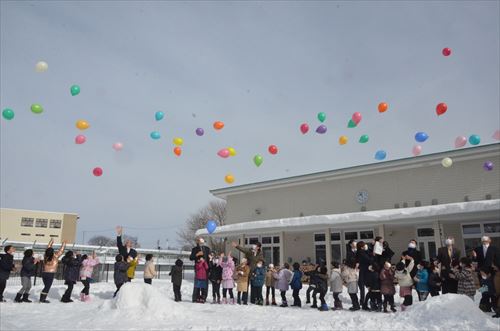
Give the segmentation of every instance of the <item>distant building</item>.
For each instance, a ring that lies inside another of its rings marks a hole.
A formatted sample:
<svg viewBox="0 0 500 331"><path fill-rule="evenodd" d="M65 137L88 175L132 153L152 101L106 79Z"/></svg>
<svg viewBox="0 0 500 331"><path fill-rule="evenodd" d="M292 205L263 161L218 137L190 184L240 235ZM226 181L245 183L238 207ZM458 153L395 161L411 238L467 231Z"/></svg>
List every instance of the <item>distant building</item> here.
<svg viewBox="0 0 500 331"><path fill-rule="evenodd" d="M76 232L78 215L73 213L54 212L27 210L18 209L0 208L0 239L3 240L30 242L36 241L40 243L45 243L53 239L55 243L60 243L65 240L69 243L74 243L76 238Z"/></svg>

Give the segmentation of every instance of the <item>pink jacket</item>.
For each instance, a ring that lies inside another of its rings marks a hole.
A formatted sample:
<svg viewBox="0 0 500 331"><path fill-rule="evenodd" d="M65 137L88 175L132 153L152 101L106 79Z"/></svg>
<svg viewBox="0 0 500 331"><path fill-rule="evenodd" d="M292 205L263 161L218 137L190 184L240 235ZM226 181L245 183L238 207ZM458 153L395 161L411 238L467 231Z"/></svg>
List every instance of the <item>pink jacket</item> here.
<svg viewBox="0 0 500 331"><path fill-rule="evenodd" d="M232 258L233 257L228 257L228 258L227 262L224 262L220 261L219 264L223 269L222 278L224 280L233 280L233 276L235 268L234 262Z"/></svg>
<svg viewBox="0 0 500 331"><path fill-rule="evenodd" d="M80 271L80 278L82 279L91 278L93 273L93 267L100 263L98 258L93 259L92 257L89 257L83 261L82 264Z"/></svg>
<svg viewBox="0 0 500 331"><path fill-rule="evenodd" d="M201 261L203 262L197 262L195 266L195 278L199 280L204 280L208 279L207 276L208 265L206 261Z"/></svg>

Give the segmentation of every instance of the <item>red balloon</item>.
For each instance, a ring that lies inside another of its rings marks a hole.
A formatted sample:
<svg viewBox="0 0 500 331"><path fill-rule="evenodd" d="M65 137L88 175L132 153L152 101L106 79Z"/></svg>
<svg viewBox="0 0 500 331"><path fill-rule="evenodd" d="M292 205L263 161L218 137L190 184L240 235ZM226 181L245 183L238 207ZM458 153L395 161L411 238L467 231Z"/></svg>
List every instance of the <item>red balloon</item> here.
<svg viewBox="0 0 500 331"><path fill-rule="evenodd" d="M436 112L438 116L442 115L443 114L447 111L447 105L444 103L439 103L436 107Z"/></svg>
<svg viewBox="0 0 500 331"><path fill-rule="evenodd" d="M98 167L97 167L93 169L93 175L97 177L101 176L103 173L103 172L102 168Z"/></svg>
<svg viewBox="0 0 500 331"><path fill-rule="evenodd" d="M445 56L447 56L451 55L451 49L449 48L445 48L442 50L442 54Z"/></svg>
<svg viewBox="0 0 500 331"><path fill-rule="evenodd" d="M309 128L308 124L304 123L302 125L301 123L300 129L302 133L302 134L306 134L309 130Z"/></svg>
<svg viewBox="0 0 500 331"><path fill-rule="evenodd" d="M273 145L270 145L268 148L269 153L273 155L276 155L278 153L278 149L277 146Z"/></svg>
<svg viewBox="0 0 500 331"><path fill-rule="evenodd" d="M352 121L357 125L361 121L362 117L361 113L359 112L355 112L352 116Z"/></svg>

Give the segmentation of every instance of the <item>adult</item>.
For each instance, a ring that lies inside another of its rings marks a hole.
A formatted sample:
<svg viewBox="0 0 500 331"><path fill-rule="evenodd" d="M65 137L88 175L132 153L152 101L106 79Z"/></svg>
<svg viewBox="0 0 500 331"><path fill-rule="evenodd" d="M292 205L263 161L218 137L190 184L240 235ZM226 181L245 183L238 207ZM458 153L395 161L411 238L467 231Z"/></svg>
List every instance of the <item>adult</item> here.
<svg viewBox="0 0 500 331"><path fill-rule="evenodd" d="M377 266L383 267L386 261L390 263L394 253L389 246L388 242L383 239L382 237L378 236L377 236L374 241L373 247L373 251L374 261L379 265Z"/></svg>
<svg viewBox="0 0 500 331"><path fill-rule="evenodd" d="M410 263L411 260L406 257L411 257L414 262L414 265L411 271L410 270L410 275L412 279L414 278L418 270L417 266L418 266L421 260L422 260L420 251L417 250L417 242L414 238L409 242L407 251L406 251L402 253L402 257L405 261L406 266L408 267Z"/></svg>
<svg viewBox="0 0 500 331"><path fill-rule="evenodd" d="M348 245L346 253L346 264L355 263L356 263L357 241L353 239L351 239L348 243Z"/></svg>
<svg viewBox="0 0 500 331"><path fill-rule="evenodd" d="M482 245L475 248L472 252L473 258L477 263L477 270L484 268L492 268L494 264L499 265L498 261L499 257L496 247L491 245L491 239L487 236L483 236L481 239Z"/></svg>
<svg viewBox="0 0 500 331"><path fill-rule="evenodd" d="M248 284L250 284L252 275L256 267L257 261L265 261L261 247L261 243L257 241L257 243L252 245L250 249L240 246L236 242L232 242L232 246L240 251L244 254L250 269ZM251 291L250 296L250 301L253 305L256 303L256 295L255 291Z"/></svg>
<svg viewBox="0 0 500 331"><path fill-rule="evenodd" d="M438 252L437 258L441 265L442 292L442 294L451 293L457 293L458 287L458 281L455 279L449 276L451 272L452 266L452 262L460 259L462 253L454 245L454 238L450 235L445 241L445 247L439 247Z"/></svg>
<svg viewBox="0 0 500 331"><path fill-rule="evenodd" d="M198 237L196 240L196 246L192 248L192 250L190 256L190 260L193 261L197 262L200 257L203 257L205 261L210 261L209 255L211 254L210 248L209 247L205 245L205 241L202 237ZM197 302L197 293L198 293L197 289L193 286L192 301L193 303ZM208 293L208 280L207 283L207 290L204 294ZM206 300L206 297L204 297L203 300Z"/></svg>
<svg viewBox="0 0 500 331"><path fill-rule="evenodd" d="M6 287L6 282L10 275L11 271L15 270L13 259L13 255L15 251L14 247L10 245L6 245L4 249L5 254L0 254L0 302L6 302L3 297L3 294Z"/></svg>
<svg viewBox="0 0 500 331"><path fill-rule="evenodd" d="M125 241L125 245L123 245L122 240L123 227L122 226L118 226L116 227L117 237L117 246L119 253L119 254L123 256L124 261L127 261L130 257L134 260L137 256L137 251L133 248L132 247L132 241L128 239Z"/></svg>
<svg viewBox="0 0 500 331"><path fill-rule="evenodd" d="M365 288L367 284L370 271L369 272L369 267L373 262L373 256L369 254L368 250L368 246L365 242L361 241L357 243L356 259L359 265L359 273L358 284L360 291L360 299L362 306L362 310L369 310L367 303L365 299Z"/></svg>

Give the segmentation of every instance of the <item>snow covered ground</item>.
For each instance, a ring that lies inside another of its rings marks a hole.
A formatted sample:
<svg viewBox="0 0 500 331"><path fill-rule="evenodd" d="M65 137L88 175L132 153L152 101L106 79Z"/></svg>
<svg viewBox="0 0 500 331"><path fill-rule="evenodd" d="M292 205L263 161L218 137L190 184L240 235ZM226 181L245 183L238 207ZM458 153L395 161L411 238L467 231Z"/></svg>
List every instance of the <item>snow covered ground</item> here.
<svg viewBox="0 0 500 331"><path fill-rule="evenodd" d="M465 296L451 295L435 297L421 303L417 302L405 312L390 313L386 314L382 313L339 311L320 312L305 305L301 308L290 308L230 305L198 304L191 303L192 283L185 281L182 288L183 302L179 303L174 302L171 283L166 280L153 280L153 287L143 283L140 279L122 287L116 299L111 299L115 288L112 283L97 283L91 285L92 302L82 303L76 299L82 287L80 283L75 288L73 296L74 303L65 304L58 301L65 290L65 286L54 286L49 295L50 304L41 304L37 302L17 304L11 301L19 287L7 286L5 296L9 302L0 304L0 330L169 330L173 329L194 330L375 330L500 330L500 321L478 310L478 294L474 303ZM346 292L340 296L346 310L350 305L350 300ZM38 301L41 285L35 288L32 298ZM305 303L306 286L300 292ZM398 310L400 301L396 295ZM327 300L332 299L330 292Z"/></svg>

